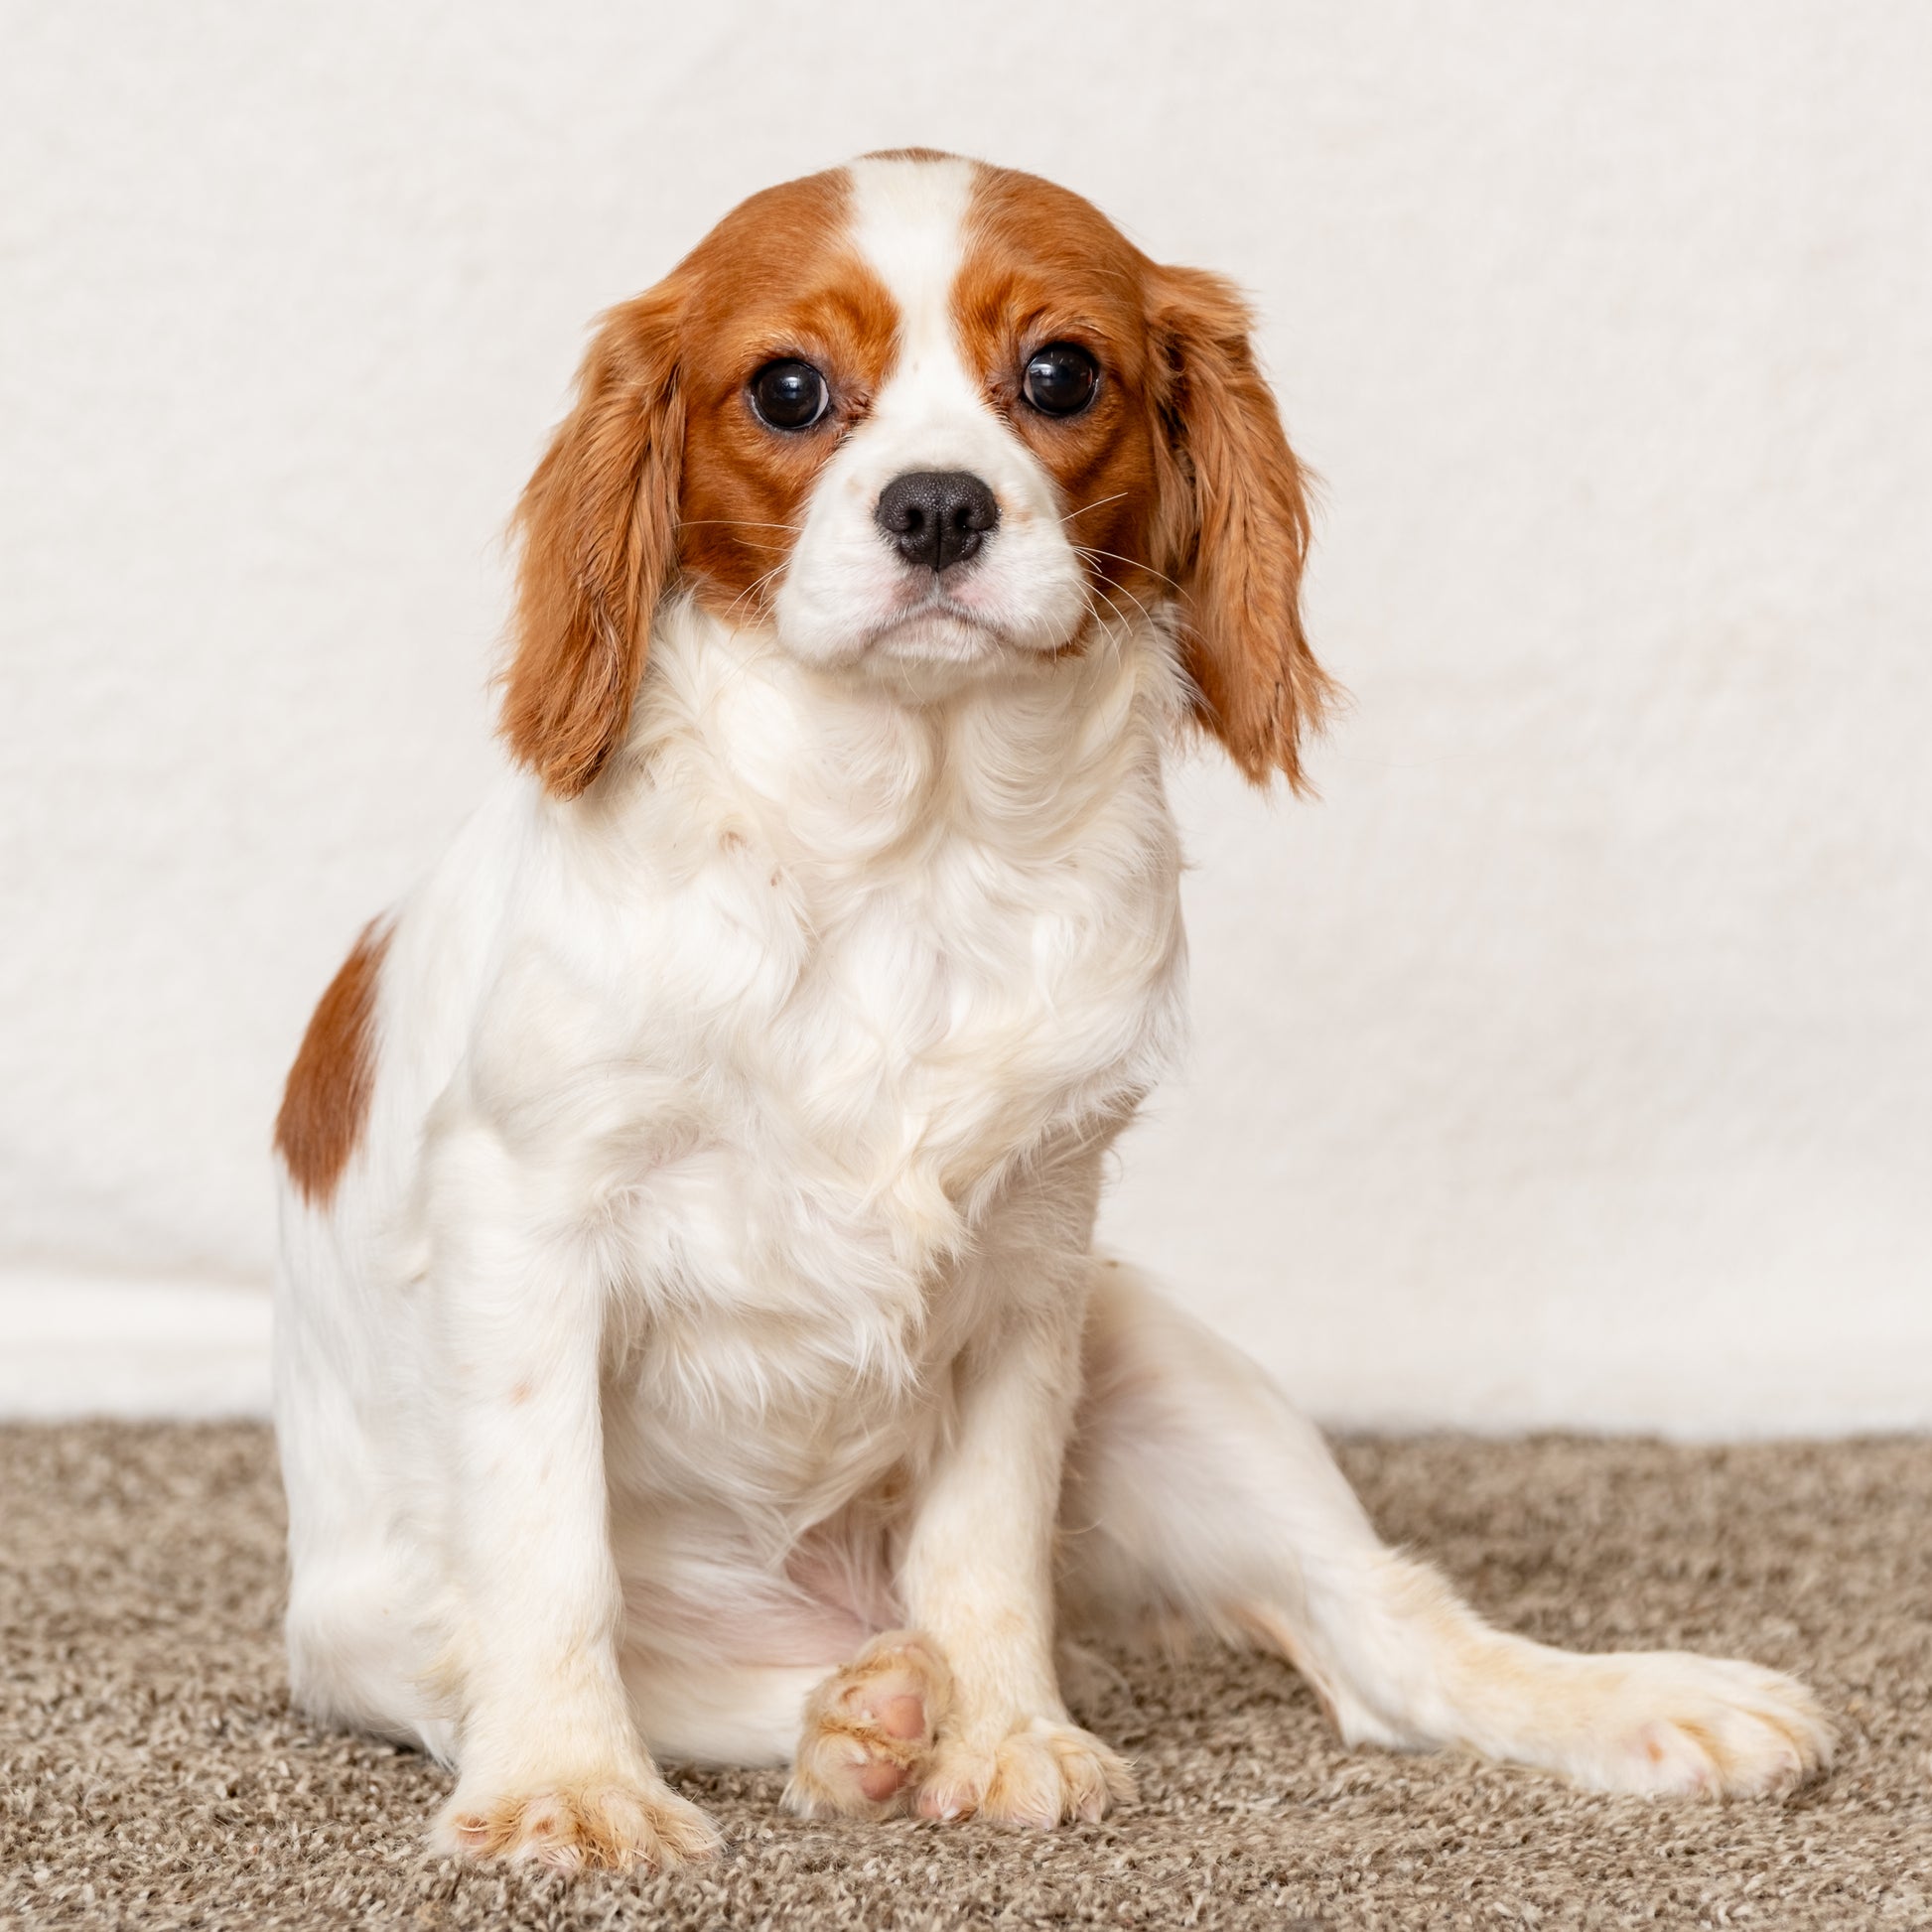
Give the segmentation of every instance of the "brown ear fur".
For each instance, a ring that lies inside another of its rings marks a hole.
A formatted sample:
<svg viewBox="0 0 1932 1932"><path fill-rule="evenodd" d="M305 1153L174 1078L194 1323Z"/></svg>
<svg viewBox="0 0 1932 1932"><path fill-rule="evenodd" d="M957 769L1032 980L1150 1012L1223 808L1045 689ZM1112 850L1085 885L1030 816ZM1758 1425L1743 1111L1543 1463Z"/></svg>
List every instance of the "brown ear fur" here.
<svg viewBox="0 0 1932 1932"><path fill-rule="evenodd" d="M514 524L521 548L513 653L504 675L500 728L514 756L536 772L554 795L569 798L585 790L622 740L643 669L652 616L674 569L684 417L677 370L678 298L667 284L608 313L579 373L576 401L522 494Z"/></svg>
<svg viewBox="0 0 1932 1932"><path fill-rule="evenodd" d="M1275 402L1249 347L1250 312L1233 285L1220 277L1193 269L1158 269L1153 290L1153 335L1166 371L1155 371L1165 436L1158 548L1181 588L1182 658L1195 686L1197 713L1248 778L1263 785L1279 769L1297 792L1306 789L1299 751L1304 733L1317 729L1336 691L1310 651L1300 612L1300 585L1311 534L1307 477L1286 439Z"/></svg>

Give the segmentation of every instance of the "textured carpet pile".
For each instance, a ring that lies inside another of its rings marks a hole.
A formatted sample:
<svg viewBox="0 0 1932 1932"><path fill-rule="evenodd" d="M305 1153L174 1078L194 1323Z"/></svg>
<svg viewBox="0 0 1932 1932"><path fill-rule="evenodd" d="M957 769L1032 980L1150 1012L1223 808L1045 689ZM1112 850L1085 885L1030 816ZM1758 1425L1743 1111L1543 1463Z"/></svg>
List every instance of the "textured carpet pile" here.
<svg viewBox="0 0 1932 1932"><path fill-rule="evenodd" d="M1293 1673L1260 1657L1131 1661L1083 1715L1138 1763L1142 1800L1101 1826L1029 1837L971 1825L804 1825L777 1812L777 1775L676 1774L727 1828L731 1850L716 1865L644 1879L461 1868L420 1852L421 1832L446 1780L420 1756L316 1729L288 1708L277 1641L283 1537L271 1442L260 1428L86 1426L0 1430L0 1926L547 1928L1048 1927L1932 1926L1932 1442L1689 1449L1626 1442L1354 1442L1343 1457L1386 1533L1440 1560L1488 1613L1544 1639L1591 1648L1650 1643L1748 1655L1807 1675L1842 1725L1840 1760L1830 1775L1780 1802L1664 1805L1584 1794L1536 1775L1465 1760L1341 1750Z"/></svg>

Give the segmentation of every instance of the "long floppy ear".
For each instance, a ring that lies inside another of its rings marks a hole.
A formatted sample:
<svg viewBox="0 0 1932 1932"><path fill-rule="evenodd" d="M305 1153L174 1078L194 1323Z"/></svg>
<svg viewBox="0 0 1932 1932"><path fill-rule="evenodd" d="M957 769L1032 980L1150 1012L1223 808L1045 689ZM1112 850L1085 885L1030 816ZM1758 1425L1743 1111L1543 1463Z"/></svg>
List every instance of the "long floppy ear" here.
<svg viewBox="0 0 1932 1932"><path fill-rule="evenodd" d="M1154 274L1151 323L1157 356L1155 378L1165 434L1158 550L1181 592L1181 645L1184 664L1193 681L1197 714L1249 779L1264 786L1278 769L1298 792L1306 789L1300 757L1303 734L1318 728L1336 690L1310 651L1300 610L1301 578L1311 536L1307 478L1286 439L1275 402L1250 347L1251 313L1233 285L1219 276L1190 269L1161 268Z"/></svg>
<svg viewBox="0 0 1932 1932"><path fill-rule="evenodd" d="M684 415L677 368L678 299L669 285L662 285L606 315L579 373L576 400L520 498L513 526L521 545L513 650L504 674L500 729L515 758L536 772L553 795L573 798L589 785L623 739L645 658L652 616L675 567Z"/></svg>

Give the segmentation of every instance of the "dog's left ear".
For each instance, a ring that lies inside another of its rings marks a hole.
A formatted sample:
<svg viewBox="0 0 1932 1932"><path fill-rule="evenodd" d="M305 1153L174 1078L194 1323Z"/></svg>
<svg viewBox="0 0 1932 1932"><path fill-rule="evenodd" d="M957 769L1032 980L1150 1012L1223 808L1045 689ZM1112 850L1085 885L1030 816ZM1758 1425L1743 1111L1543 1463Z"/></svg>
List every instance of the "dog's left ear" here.
<svg viewBox="0 0 1932 1932"><path fill-rule="evenodd" d="M553 796L574 798L592 782L623 738L644 666L652 616L675 571L684 415L678 368L681 293L667 282L606 315L579 374L576 401L526 487L514 518L521 546L513 651L503 677L500 729L514 757L535 771Z"/></svg>
<svg viewBox="0 0 1932 1932"><path fill-rule="evenodd" d="M1155 548L1162 567L1180 587L1181 658L1194 684L1196 713L1249 779L1263 785L1279 770L1297 792L1306 789L1300 753L1304 735L1319 727L1336 690L1310 651L1300 609L1301 580L1311 535L1307 476L1286 439L1275 402L1250 346L1251 313L1231 282L1201 270L1161 268L1154 271L1150 318L1159 426L1160 500Z"/></svg>

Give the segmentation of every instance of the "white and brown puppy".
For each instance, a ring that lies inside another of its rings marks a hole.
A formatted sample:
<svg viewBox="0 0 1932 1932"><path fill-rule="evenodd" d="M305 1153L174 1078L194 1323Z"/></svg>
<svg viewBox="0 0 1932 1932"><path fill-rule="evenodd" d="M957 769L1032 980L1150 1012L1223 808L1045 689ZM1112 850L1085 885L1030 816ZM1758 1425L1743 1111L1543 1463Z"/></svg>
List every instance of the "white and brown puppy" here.
<svg viewBox="0 0 1932 1932"><path fill-rule="evenodd" d="M1152 263L1079 198L1033 178L921 151L879 156L754 197L653 290L609 314L520 510L521 578L496 788L428 879L366 931L319 1008L291 1076L277 1136L285 1175L276 1389L294 1556L288 1639L296 1697L316 1715L421 1742L458 1772L435 1844L574 1867L702 1857L716 1833L659 1775L653 1757L791 1765L790 1803L811 1813L964 1815L1042 1826L1097 1817L1134 1788L1122 1760L1067 1716L1055 1639L1159 1616L1274 1646L1307 1674L1346 1737L1397 1746L1462 1745L1615 1790L1756 1792L1798 1779L1827 1757L1830 1731L1802 1687L1765 1669L1675 1654L1571 1656L1490 1629L1430 1571L1383 1548L1311 1430L1253 1366L1091 1248L1103 1157L1180 1037L1184 953L1163 759L1197 726L1253 778L1288 777L1326 693L1297 616L1308 521L1303 483L1225 281Z"/></svg>

